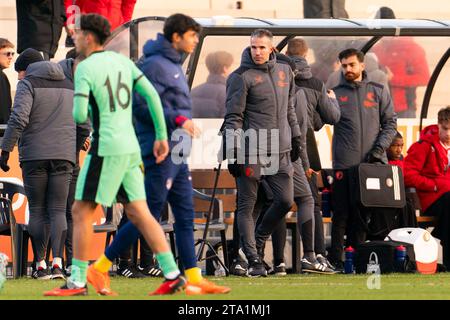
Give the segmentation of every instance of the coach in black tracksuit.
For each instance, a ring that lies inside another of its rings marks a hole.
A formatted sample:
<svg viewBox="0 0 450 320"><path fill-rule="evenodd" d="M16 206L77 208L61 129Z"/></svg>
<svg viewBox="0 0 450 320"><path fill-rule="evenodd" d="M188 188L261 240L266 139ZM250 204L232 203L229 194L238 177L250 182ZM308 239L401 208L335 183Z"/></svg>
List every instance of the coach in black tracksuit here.
<svg viewBox="0 0 450 320"><path fill-rule="evenodd" d="M225 131L227 159L237 158L237 163L229 165L229 169L237 178L238 199L237 208L237 217L242 246L250 266L248 276L266 276L267 274L258 253L263 247L266 240L271 234L276 225L280 223L293 204L293 169L291 159L296 160L300 152L300 132L293 103L293 97L295 90L292 73L289 66L277 63L272 44L272 34L268 30L257 29L252 34L250 47L244 50L240 67L231 74L227 82L226 114L224 123ZM273 195L273 202L255 232L255 223L252 216L261 179L267 182ZM258 137L258 143L249 143L250 139L245 137L253 131ZM269 156L271 162L268 166L263 163ZM252 165L252 161L258 162Z"/></svg>
<svg viewBox="0 0 450 320"><path fill-rule="evenodd" d="M341 81L334 89L340 106L341 114L340 120L334 127L332 150L334 177L333 193L332 246L329 256L330 260L340 269L342 265L344 238L348 222L350 228L346 244L354 246L364 241L365 232L362 228L358 215L360 214L355 195L357 188L355 170L360 163L367 162L371 163L379 162L387 164L386 151L396 133L396 124L397 116L394 111L392 101L387 88L380 84L368 80L364 67L364 55L361 51L354 49L346 49L339 54L342 70Z"/></svg>
<svg viewBox="0 0 450 320"><path fill-rule="evenodd" d="M326 252L324 234L317 181L317 176L313 173L322 169L318 148L315 137L314 132L320 130L324 124L334 125L340 120L340 112L339 105L333 92L327 92L325 85L322 81L312 75L311 68L308 64L305 58L308 52L308 47L305 39L294 38L289 41L286 53L295 63L295 81L297 88L301 88L305 92L308 122L307 129L306 138L308 162L304 164L312 194L314 199L314 220L315 224L314 241L314 251L318 256L318 261L328 266L330 266L326 259Z"/></svg>

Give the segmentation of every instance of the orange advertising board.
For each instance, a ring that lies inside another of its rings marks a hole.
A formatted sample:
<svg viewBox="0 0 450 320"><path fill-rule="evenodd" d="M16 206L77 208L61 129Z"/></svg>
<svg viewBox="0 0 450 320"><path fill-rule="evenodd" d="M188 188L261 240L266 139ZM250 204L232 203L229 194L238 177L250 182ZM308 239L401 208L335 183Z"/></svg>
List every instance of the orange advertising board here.
<svg viewBox="0 0 450 320"><path fill-rule="evenodd" d="M11 169L7 172L0 171L0 178L11 178L17 181L18 183L23 182L21 169L19 165L17 147L16 146L12 152L11 152L8 164ZM17 223L27 223L29 215L31 214L28 209L28 204L27 199L16 195L13 199L13 206ZM106 233L100 233L94 235L93 241L90 247L89 258L90 260L94 260L99 257L104 250L104 248ZM11 262L11 238L8 236L0 236L0 252L7 254ZM104 222L104 216L103 211L99 205L94 215L93 224L100 224ZM30 242L28 253L28 261L33 261L33 256L32 250ZM86 153L82 152L80 158L81 164L84 159Z"/></svg>

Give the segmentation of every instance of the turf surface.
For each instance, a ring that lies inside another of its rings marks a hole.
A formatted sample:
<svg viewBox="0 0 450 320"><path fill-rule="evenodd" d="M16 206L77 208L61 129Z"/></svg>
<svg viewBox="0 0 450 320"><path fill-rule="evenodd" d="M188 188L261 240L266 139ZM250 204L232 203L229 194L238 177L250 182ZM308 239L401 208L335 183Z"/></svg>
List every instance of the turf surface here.
<svg viewBox="0 0 450 320"><path fill-rule="evenodd" d="M0 300L17 300L22 299L29 300L48 299L52 300L59 299L95 300L104 299L128 299L137 300L144 299L151 300L160 299L171 300L176 299L239 300L243 299L254 300L276 300L281 299L286 300L309 299L317 300L324 299L365 299L369 300L386 299L450 299L450 273L441 273L433 275L409 274L398 274L382 275L378 282L373 278L368 282L375 286L380 285L380 289L368 289L367 284L369 277L365 275L289 275L285 277L251 278L233 277L209 278L219 284L230 286L232 290L230 294L222 295L186 296L183 292L172 296L156 297L148 297L148 292L155 289L162 279L149 278L143 279L130 279L115 277L111 280L112 288L120 294L118 297L102 297L97 295L91 286L89 288L89 295L85 297L75 297L65 298L43 297L42 292L64 284L63 280L41 281L31 279L7 280L0 294Z"/></svg>

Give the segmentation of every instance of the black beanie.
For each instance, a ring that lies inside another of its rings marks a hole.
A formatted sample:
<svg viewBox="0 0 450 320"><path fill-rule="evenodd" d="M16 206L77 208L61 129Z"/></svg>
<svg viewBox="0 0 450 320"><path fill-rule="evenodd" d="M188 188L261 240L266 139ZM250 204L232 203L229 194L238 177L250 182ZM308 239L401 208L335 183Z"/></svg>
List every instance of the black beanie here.
<svg viewBox="0 0 450 320"><path fill-rule="evenodd" d="M15 63L15 69L17 72L21 71L25 71L30 64L41 61L44 61L42 54L38 51L32 48L27 48L29 49L24 50L18 57Z"/></svg>

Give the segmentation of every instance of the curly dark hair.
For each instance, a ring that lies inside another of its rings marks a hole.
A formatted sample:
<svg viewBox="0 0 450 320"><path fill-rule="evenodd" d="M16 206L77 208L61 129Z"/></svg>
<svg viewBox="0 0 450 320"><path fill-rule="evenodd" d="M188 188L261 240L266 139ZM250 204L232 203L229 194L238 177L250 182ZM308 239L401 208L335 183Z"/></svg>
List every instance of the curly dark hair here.
<svg viewBox="0 0 450 320"><path fill-rule="evenodd" d="M170 42L172 42L172 37L175 32L182 37L184 33L185 33L191 30L198 33L201 31L201 27L199 23L198 23L192 18L188 16L183 14L178 13L172 15L167 18L164 24L163 33L165 38Z"/></svg>
<svg viewBox="0 0 450 320"><path fill-rule="evenodd" d="M80 23L80 29L84 32L90 32L94 34L99 44L103 45L107 39L111 34L111 27L109 21L104 17L100 15L96 14L87 14L81 16Z"/></svg>

